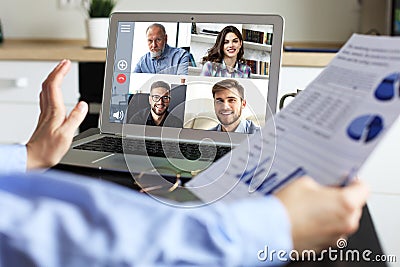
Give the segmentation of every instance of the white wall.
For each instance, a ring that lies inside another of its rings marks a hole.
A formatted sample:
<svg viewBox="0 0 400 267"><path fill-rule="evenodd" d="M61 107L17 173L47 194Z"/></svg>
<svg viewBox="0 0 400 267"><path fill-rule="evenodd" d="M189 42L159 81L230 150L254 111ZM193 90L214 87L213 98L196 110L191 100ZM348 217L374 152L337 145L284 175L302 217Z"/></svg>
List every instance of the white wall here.
<svg viewBox="0 0 400 267"><path fill-rule="evenodd" d="M150 1L128 0L120 0L115 10L122 11L148 11L191 12L246 13L276 13L282 15L286 20L285 41L292 42L314 41L319 42L345 42L351 34L359 30L360 8L358 0L248 0L244 1L220 0L204 0L200 1L186 0L156 0ZM83 9L63 10L58 9L58 0L1 0L0 5L0 18L2 22L5 38L55 38L82 39L86 38L84 22L85 18L85 13Z"/></svg>

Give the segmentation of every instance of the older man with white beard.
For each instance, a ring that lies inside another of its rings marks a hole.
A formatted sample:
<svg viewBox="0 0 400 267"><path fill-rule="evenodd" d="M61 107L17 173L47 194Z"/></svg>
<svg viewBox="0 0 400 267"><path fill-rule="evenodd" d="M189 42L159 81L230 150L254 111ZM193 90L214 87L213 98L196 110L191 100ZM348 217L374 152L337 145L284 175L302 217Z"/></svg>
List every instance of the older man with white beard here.
<svg viewBox="0 0 400 267"><path fill-rule="evenodd" d="M147 44L150 51L141 57L134 70L135 73L158 73L182 75L188 75L189 58L189 54L185 49L172 47L167 44L167 36L165 28L162 24L154 23L147 28L146 32Z"/></svg>

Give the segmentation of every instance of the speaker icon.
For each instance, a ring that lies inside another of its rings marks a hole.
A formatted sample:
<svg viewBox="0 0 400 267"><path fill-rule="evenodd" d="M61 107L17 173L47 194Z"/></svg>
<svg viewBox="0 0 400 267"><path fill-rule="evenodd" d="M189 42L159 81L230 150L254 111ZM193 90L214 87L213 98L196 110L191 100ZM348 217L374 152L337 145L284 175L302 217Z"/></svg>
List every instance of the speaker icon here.
<svg viewBox="0 0 400 267"><path fill-rule="evenodd" d="M122 120L124 117L124 113L121 109L120 111L115 111L117 112L113 113L113 117L119 120Z"/></svg>

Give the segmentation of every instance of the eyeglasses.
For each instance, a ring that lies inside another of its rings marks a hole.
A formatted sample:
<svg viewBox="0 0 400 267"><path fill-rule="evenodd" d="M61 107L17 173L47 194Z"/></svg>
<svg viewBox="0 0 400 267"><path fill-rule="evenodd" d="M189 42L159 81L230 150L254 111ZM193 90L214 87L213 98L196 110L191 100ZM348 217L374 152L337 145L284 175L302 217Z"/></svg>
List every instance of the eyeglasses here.
<svg viewBox="0 0 400 267"><path fill-rule="evenodd" d="M158 102L161 98L162 102L168 103L169 101L170 103L170 96L165 96L155 95L151 95L151 97L154 102Z"/></svg>

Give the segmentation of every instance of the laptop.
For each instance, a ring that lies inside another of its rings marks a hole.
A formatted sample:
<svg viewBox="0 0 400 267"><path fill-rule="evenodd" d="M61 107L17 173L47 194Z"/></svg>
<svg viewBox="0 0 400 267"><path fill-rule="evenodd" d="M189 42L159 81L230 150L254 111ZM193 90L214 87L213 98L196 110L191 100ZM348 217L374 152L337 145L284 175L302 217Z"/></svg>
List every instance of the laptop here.
<svg viewBox="0 0 400 267"><path fill-rule="evenodd" d="M100 132L75 141L60 164L141 174L146 173L157 173L164 177L184 177L189 179L209 166L240 143L251 134L246 133L217 131L219 120L215 113L212 88L215 84L230 77L204 76L202 59L216 42L218 34L227 26L234 26L242 33L245 63L250 67L250 78L234 78L245 90L246 107L240 112L240 119L251 121L258 127L262 127L265 123L276 111L283 35L283 18L277 15L178 13L156 13L116 12L111 15L110 20L102 105L100 116ZM179 48L178 56L185 52L189 60L178 65L156 70L156 74L137 70L137 65L149 51L149 44L160 40L149 40L146 34L147 28L155 23L163 25L167 36L168 48ZM134 119L151 106L151 99L159 103L169 102L166 110L170 113L162 126L150 125L147 121L149 113L142 115L143 123ZM169 95L151 93L153 84L160 90L160 82L168 85ZM168 124L169 117L176 119L174 123Z"/></svg>

